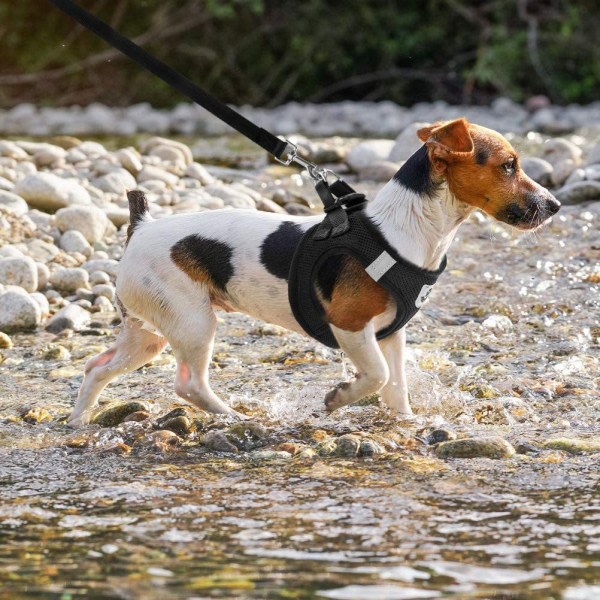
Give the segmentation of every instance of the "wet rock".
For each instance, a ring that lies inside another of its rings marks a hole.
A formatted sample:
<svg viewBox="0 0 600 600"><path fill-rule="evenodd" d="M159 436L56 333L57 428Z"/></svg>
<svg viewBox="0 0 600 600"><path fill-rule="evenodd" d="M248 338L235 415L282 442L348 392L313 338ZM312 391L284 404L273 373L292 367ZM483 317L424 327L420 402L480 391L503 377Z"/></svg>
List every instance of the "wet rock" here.
<svg viewBox="0 0 600 600"><path fill-rule="evenodd" d="M88 205L92 202L89 193L76 181L64 179L50 173L41 172L28 175L14 186L13 192L23 198L29 206L48 212L53 212L61 208L76 204Z"/></svg>
<svg viewBox="0 0 600 600"><path fill-rule="evenodd" d="M0 349L10 349L13 345L11 338L5 333L1 331L0 332Z"/></svg>
<svg viewBox="0 0 600 600"><path fill-rule="evenodd" d="M375 441L371 439L364 439L360 441L360 446L358 452L358 456L364 457L368 457L376 455L381 455L386 453L385 449L382 445Z"/></svg>
<svg viewBox="0 0 600 600"><path fill-rule="evenodd" d="M26 422L32 424L37 424L54 420L52 416L44 407L33 407L27 409L22 413L21 418Z"/></svg>
<svg viewBox="0 0 600 600"><path fill-rule="evenodd" d="M600 452L600 438L554 438L544 442L543 447L547 449L560 450L573 454L588 453L596 453Z"/></svg>
<svg viewBox="0 0 600 600"><path fill-rule="evenodd" d="M68 349L63 346L58 345L48 349L44 355L44 360L58 360L65 361L71 359L71 354Z"/></svg>
<svg viewBox="0 0 600 600"><path fill-rule="evenodd" d="M0 208L5 210L17 216L22 216L28 212L29 208L25 200L19 196L9 191L0 190Z"/></svg>
<svg viewBox="0 0 600 600"><path fill-rule="evenodd" d="M146 420L150 418L151 414L147 411L139 410L141 411L136 411L132 413L123 419L122 423L135 422L141 422Z"/></svg>
<svg viewBox="0 0 600 600"><path fill-rule="evenodd" d="M260 423L249 421L244 421L235 424L228 429L226 433L227 439L240 450L249 451L266 444L266 439L268 435L268 430Z"/></svg>
<svg viewBox="0 0 600 600"><path fill-rule="evenodd" d="M248 458L251 460L261 461L278 460L288 460L292 458L292 455L289 453L284 451L266 450L256 450L248 454Z"/></svg>
<svg viewBox="0 0 600 600"><path fill-rule="evenodd" d="M563 204L568 205L576 204L590 200L600 200L600 181L586 181L588 180L565 185L555 193L556 198Z"/></svg>
<svg viewBox="0 0 600 600"><path fill-rule="evenodd" d="M211 430L204 435L203 444L210 449L218 452L237 453L239 449L232 443L231 443L223 431L215 430Z"/></svg>
<svg viewBox="0 0 600 600"><path fill-rule="evenodd" d="M171 431L182 437L189 435L195 431L195 426L193 420L192 420L186 416L178 416L168 419L164 420L162 428L166 430Z"/></svg>
<svg viewBox="0 0 600 600"><path fill-rule="evenodd" d="M336 441L332 439L328 439L320 443L317 448L317 453L321 456L330 456L334 454L337 449L337 445Z"/></svg>
<svg viewBox="0 0 600 600"><path fill-rule="evenodd" d="M142 411L148 411L149 407L147 403L138 401L130 401L123 403L118 403L110 405L99 412L92 418L91 423L104 427L112 427L118 425L123 422L126 417L135 412Z"/></svg>
<svg viewBox="0 0 600 600"><path fill-rule="evenodd" d="M35 329L40 324L42 315L38 303L24 291L20 292L13 290L9 290L0 295L0 330L9 333L18 331Z"/></svg>
<svg viewBox="0 0 600 600"><path fill-rule="evenodd" d="M504 334L510 332L513 328L513 324L511 320L507 316L503 315L499 315L491 315L482 322L482 326L492 331L496 334Z"/></svg>
<svg viewBox="0 0 600 600"><path fill-rule="evenodd" d="M550 185L552 179L553 167L548 161L537 157L525 157L521 159L521 166L524 172L535 181L544 186Z"/></svg>
<svg viewBox="0 0 600 600"><path fill-rule="evenodd" d="M288 330L279 326L267 323L256 328L250 331L250 334L254 335L265 336L282 336L290 332Z"/></svg>
<svg viewBox="0 0 600 600"><path fill-rule="evenodd" d="M502 438L495 436L458 439L440 443L435 450L436 455L441 458L475 458L482 457L496 459L508 458L514 455L515 451L511 444Z"/></svg>
<svg viewBox="0 0 600 600"><path fill-rule="evenodd" d="M182 442L181 438L171 431L163 430L151 432L137 439L132 446L132 450L137 453L146 452L168 453L178 450Z"/></svg>
<svg viewBox="0 0 600 600"><path fill-rule="evenodd" d="M357 456L361 445L361 439L357 436L351 434L347 434L340 437L336 440L337 446L335 453L336 456L352 458Z"/></svg>
<svg viewBox="0 0 600 600"><path fill-rule="evenodd" d="M84 329L89 323L91 319L90 313L83 308L75 304L69 304L63 308L51 318L46 326L46 330L53 334L57 334L66 329L71 329L76 331Z"/></svg>
<svg viewBox="0 0 600 600"><path fill-rule="evenodd" d="M539 448L527 442L520 442L516 444L515 449L517 454L527 455L528 454L535 454L539 453Z"/></svg>
<svg viewBox="0 0 600 600"><path fill-rule="evenodd" d="M433 430L427 437L427 442L429 445L433 445L452 440L456 440L456 433L450 430L446 429L439 428Z"/></svg>
<svg viewBox="0 0 600 600"><path fill-rule="evenodd" d="M29 292L35 292L38 288L37 268L35 263L31 258L23 256L23 257L4 258L0 259L0 283L7 285L13 285L18 286Z"/></svg>
<svg viewBox="0 0 600 600"><path fill-rule="evenodd" d="M374 163L387 160L390 153L394 147L394 142L390 140L369 140L359 143L351 149L346 158L346 162L353 171L359 172Z"/></svg>
<svg viewBox="0 0 600 600"><path fill-rule="evenodd" d="M75 230L80 232L90 244L101 241L107 233L114 231L114 227L102 210L94 206L71 206L57 211L55 218L56 225L61 232L71 230Z"/></svg>
<svg viewBox="0 0 600 600"><path fill-rule="evenodd" d="M317 452L313 449L309 447L305 447L294 455L294 458L299 459L311 459L317 456Z"/></svg>
<svg viewBox="0 0 600 600"><path fill-rule="evenodd" d="M87 288L89 281L89 272L82 268L59 268L51 274L50 281L51 285L56 289L68 292L74 292L80 288Z"/></svg>

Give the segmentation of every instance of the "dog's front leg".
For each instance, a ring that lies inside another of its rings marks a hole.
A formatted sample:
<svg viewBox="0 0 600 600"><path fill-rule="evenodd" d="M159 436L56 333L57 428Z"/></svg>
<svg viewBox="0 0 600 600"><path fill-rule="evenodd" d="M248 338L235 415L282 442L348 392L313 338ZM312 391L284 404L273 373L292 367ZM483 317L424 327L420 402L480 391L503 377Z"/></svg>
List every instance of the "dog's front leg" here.
<svg viewBox="0 0 600 600"><path fill-rule="evenodd" d="M389 370L384 356L377 342L373 323L369 322L365 328L357 332L346 331L331 325L331 328L340 347L352 361L357 370L355 379L340 384L326 395L325 401L326 409L330 411L355 402L368 395L378 391L387 383L389 376Z"/></svg>
<svg viewBox="0 0 600 600"><path fill-rule="evenodd" d="M390 376L388 381L381 391L381 396L384 403L394 414L412 415L412 411L409 400L409 395L406 377L405 365L406 353L406 337L405 328L403 327L395 333L378 342L387 363L389 370Z"/></svg>

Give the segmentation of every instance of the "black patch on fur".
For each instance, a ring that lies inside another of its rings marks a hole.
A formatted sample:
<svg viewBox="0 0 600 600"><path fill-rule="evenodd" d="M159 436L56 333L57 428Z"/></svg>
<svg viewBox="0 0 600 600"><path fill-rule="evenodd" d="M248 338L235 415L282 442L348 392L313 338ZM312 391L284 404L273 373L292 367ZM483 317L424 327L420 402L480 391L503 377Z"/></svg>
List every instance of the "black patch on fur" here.
<svg viewBox="0 0 600 600"><path fill-rule="evenodd" d="M511 203L501 214L500 219L501 220L509 224L514 225L523 222L525 216L525 212L519 205L515 203Z"/></svg>
<svg viewBox="0 0 600 600"><path fill-rule="evenodd" d="M475 144L475 163L481 166L485 165L487 161L491 155L490 149L482 145Z"/></svg>
<svg viewBox="0 0 600 600"><path fill-rule="evenodd" d="M394 180L408 189L418 194L431 195L436 187L431 176L431 166L426 146L424 145L409 158L394 176Z"/></svg>
<svg viewBox="0 0 600 600"><path fill-rule="evenodd" d="M269 273L280 279L288 280L290 267L294 254L295 250L298 245L303 234L301 227L297 224L289 221L283 221L275 231L267 236L261 245L260 260L262 264Z"/></svg>
<svg viewBox="0 0 600 600"><path fill-rule="evenodd" d="M234 273L232 262L233 249L223 242L206 238L199 235L189 235L172 246L170 256L178 266L187 264L192 265L205 271L211 279L213 284L223 292Z"/></svg>

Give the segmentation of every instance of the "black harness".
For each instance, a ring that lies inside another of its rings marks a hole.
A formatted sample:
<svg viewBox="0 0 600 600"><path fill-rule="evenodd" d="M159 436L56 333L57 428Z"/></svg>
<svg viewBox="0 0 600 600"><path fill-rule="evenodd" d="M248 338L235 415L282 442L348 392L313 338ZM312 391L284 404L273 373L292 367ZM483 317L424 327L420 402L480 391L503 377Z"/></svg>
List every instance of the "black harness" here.
<svg viewBox="0 0 600 600"><path fill-rule="evenodd" d="M316 281L320 269L328 258L338 255L348 255L358 260L372 279L388 291L396 303L396 315L390 324L377 332L377 339L383 339L400 329L418 312L446 265L446 256L436 272L419 268L399 255L383 236L380 231L364 211L366 203L364 195L356 193L340 179L328 186L325 182L319 182L316 187L325 205L326 216L322 222L309 229L302 237L295 251L288 278L288 296L295 317L306 333L329 347L338 348L338 344L325 317L323 306L317 295ZM334 194L340 194L338 198L334 198Z"/></svg>
<svg viewBox="0 0 600 600"><path fill-rule="evenodd" d="M396 303L396 317L390 325L377 332L378 340L388 336L406 324L417 312L447 264L445 256L439 269L434 272L421 269L399 256L370 219L364 214L365 196L357 193L346 183L339 179L329 185L327 179L327 171L299 156L295 145L288 140L282 140L253 123L127 38L71 0L50 0L55 6L137 63L203 107L273 155L278 162L288 165L294 162L307 169L309 175L316 183L316 189L323 202L326 214L322 222L305 232L296 250L289 275L289 298L295 317L307 333L319 341L331 347L339 347L324 317L323 308L316 295L315 281L320 268L326 259L335 255L349 255L359 260L369 275L390 293Z"/></svg>

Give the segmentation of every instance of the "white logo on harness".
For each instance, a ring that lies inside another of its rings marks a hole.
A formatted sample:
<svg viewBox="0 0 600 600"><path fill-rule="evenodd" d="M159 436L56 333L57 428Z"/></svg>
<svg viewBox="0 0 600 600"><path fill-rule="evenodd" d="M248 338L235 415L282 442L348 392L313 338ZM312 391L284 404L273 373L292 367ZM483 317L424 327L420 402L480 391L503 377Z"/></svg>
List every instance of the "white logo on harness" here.
<svg viewBox="0 0 600 600"><path fill-rule="evenodd" d="M415 307L419 308L427 301L430 294L434 286L425 284L422 288L418 295L417 299L415 301Z"/></svg>

